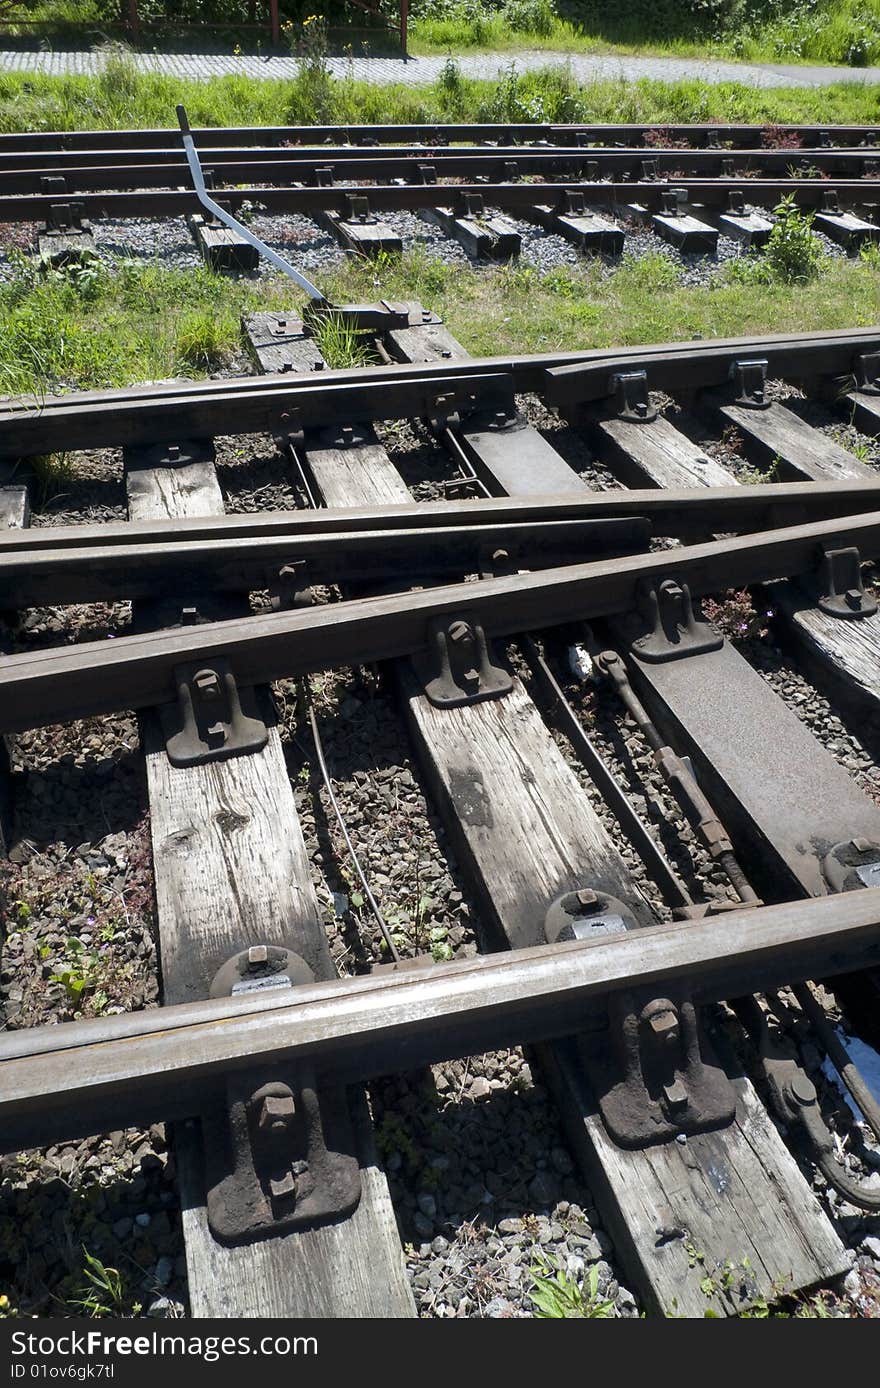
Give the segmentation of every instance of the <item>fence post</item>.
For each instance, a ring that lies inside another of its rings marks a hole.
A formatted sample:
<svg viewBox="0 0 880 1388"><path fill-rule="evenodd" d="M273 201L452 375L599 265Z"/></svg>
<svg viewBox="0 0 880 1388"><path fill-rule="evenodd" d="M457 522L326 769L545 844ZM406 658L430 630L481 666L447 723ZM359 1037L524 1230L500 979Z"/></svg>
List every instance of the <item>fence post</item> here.
<svg viewBox="0 0 880 1388"><path fill-rule="evenodd" d="M400 0L400 7L399 11L400 21L400 41L403 57L407 58L408 28L408 0Z"/></svg>
<svg viewBox="0 0 880 1388"><path fill-rule="evenodd" d="M279 9L278 0L270 0L271 42L277 47L280 43L280 30Z"/></svg>
<svg viewBox="0 0 880 1388"><path fill-rule="evenodd" d="M127 0L127 16L123 13L123 23L128 30L134 42L138 42L140 38L140 23L138 7L138 0Z"/></svg>

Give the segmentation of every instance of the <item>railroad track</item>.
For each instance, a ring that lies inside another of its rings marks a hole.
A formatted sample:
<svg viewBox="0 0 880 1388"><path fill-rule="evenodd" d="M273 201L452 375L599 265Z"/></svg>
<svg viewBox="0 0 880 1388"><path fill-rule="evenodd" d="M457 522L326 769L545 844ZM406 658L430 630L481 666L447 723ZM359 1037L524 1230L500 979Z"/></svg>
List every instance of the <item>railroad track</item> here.
<svg viewBox="0 0 880 1388"><path fill-rule="evenodd" d="M627 227L644 226L685 253L714 253L721 233L749 246L764 244L773 226L768 214L786 196L814 214L816 228L850 251L880 237L876 214L880 192L874 128L674 127L655 132L642 127L451 126L375 128L349 131L294 128L196 131L217 201L233 214L248 206L272 215L297 214L314 218L348 248L367 255L402 249L401 234L381 221L384 214L410 210L437 224L474 256L503 258L518 254L522 236L511 217L534 223L587 251L618 254L624 249ZM40 250L56 257L92 248L88 218L137 219L188 216L203 255L218 268L255 268L256 252L227 228L204 222L181 146L170 132L86 132L45 136L35 143L24 136L0 136L0 222L44 222Z"/></svg>
<svg viewBox="0 0 880 1388"><path fill-rule="evenodd" d="M874 146L880 136L880 125L827 125L773 124L768 126L715 122L653 125L623 124L473 123L386 125L227 127L204 127L193 131L200 148L210 149L223 146L352 145L374 147L407 142L435 146L484 142L565 145L620 145L655 149L674 144L686 148L735 146L759 149L780 145L796 150L802 146ZM154 129L3 133L0 137L0 154L26 152L105 151L178 148L177 131L166 128Z"/></svg>
<svg viewBox="0 0 880 1388"><path fill-rule="evenodd" d="M799 1015L859 1092L810 980L835 988L855 1024L870 1020L880 959L880 791L872 773L851 774L828 735L801 722L782 687L700 615L699 601L751 586L774 608L779 636L870 742L878 711L880 619L860 567L880 554L880 477L864 455L880 432L880 333L870 330L472 361L436 316L411 303L350 310L387 364L347 371L325 370L312 329L293 315L256 314L242 325L261 376L0 403L0 458L6 458L0 562L10 609L132 601L134 625L107 639L45 644L20 632L0 671L0 730L9 734L137 709L146 764L164 1007L0 1037L4 1151L30 1148L127 1125L174 1121L192 1310L198 1315L412 1315L413 1301L361 1085L380 1076L496 1047L533 1043L619 1258L647 1307L665 1314L733 1313L783 1283L794 1292L844 1276L850 1257L810 1185L815 1169L841 1202L877 1209L877 1191L838 1160L811 1081L773 1013ZM368 920L362 977L336 977L284 751L307 724L317 736L316 675L376 663L479 917L482 958L394 958L381 949L382 907ZM27 458L120 448L128 522L28 528ZM251 431L278 439L300 507L225 515L214 440ZM595 689L617 731L608 741L590 727ZM423 459L416 475L392 422L405 421ZM666 815L661 834L637 807L646 787ZM568 673L571 651L594 675L581 684ZM741 483L772 461L774 481ZM863 1093L867 1119L878 1132L877 1106ZM705 1281L730 1259L736 1274ZM589 472L575 470L589 441Z"/></svg>

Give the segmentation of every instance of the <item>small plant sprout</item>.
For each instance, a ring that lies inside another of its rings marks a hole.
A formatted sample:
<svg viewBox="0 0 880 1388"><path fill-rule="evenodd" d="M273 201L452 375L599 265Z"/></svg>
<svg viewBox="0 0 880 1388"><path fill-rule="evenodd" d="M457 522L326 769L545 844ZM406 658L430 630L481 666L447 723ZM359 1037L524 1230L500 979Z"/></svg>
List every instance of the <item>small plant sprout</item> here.
<svg viewBox="0 0 880 1388"><path fill-rule="evenodd" d="M328 366L335 369L361 366L369 364L373 358L365 339L341 314L330 312L319 321L315 328L315 339L323 357Z"/></svg>
<svg viewBox="0 0 880 1388"><path fill-rule="evenodd" d="M107 1266L83 1245L84 1264L83 1273L86 1281L71 1300L71 1305L80 1308L83 1314L93 1318L124 1315L126 1303L123 1279L118 1270Z"/></svg>
<svg viewBox="0 0 880 1388"><path fill-rule="evenodd" d="M73 459L70 453L55 453L51 454L35 456L28 461L36 483L38 509L43 509L47 503L60 495L70 483L74 475Z"/></svg>
<svg viewBox="0 0 880 1388"><path fill-rule="evenodd" d="M556 1258L541 1254L531 1267L532 1287L529 1293L537 1318L612 1318L615 1314L614 1300L600 1298L598 1267L592 1266L580 1283L566 1272Z"/></svg>
<svg viewBox="0 0 880 1388"><path fill-rule="evenodd" d="M709 597L703 599L702 606L704 615L722 634L734 643L765 639L769 631L767 624L774 614L771 608L756 609L751 595L747 589L729 591L720 601Z"/></svg>

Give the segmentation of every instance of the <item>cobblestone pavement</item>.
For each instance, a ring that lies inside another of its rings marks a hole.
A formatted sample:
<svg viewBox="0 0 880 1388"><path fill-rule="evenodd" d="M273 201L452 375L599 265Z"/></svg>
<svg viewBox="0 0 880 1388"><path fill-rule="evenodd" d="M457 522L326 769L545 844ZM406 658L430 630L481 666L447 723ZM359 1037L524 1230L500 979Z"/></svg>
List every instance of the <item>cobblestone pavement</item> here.
<svg viewBox="0 0 880 1388"><path fill-rule="evenodd" d="M578 82L619 78L630 80L649 78L669 81L697 79L714 84L732 81L763 88L783 86L812 87L837 82L880 83L880 67L851 68L790 65L748 65L721 61L557 53L546 51L462 54L455 58L464 77L493 79L515 60L518 71L567 64ZM300 60L291 56L262 56L258 55L133 53L130 60L141 71L162 73L195 80L235 74L261 78L290 78L296 75ZM413 58L337 58L328 60L335 76L353 78L381 84L398 82L413 86L436 81L446 60L440 56ZM0 50L0 71L22 71L55 74L99 72L105 61L104 53L97 51L46 51Z"/></svg>

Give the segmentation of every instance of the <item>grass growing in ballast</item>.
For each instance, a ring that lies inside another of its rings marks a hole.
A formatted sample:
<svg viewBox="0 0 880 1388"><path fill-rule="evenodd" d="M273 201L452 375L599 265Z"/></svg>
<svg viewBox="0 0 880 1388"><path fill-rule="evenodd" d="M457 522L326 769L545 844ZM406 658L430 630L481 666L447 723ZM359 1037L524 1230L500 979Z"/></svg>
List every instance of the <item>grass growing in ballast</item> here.
<svg viewBox="0 0 880 1388"><path fill-rule="evenodd" d="M768 252L715 268L705 284L685 286L678 265L660 250L638 258L625 255L615 268L590 259L544 273L525 263L475 269L437 260L420 248L375 262L352 260L321 276L321 287L335 304L378 299L417 300L439 313L466 348L475 355L582 349L665 341L865 326L880 319L880 252L874 247L852 261L814 253L807 218L797 225L783 217ZM0 285L0 394L44 394L79 388L96 388L183 375L198 378L218 369L249 370L240 334L240 314L260 309L294 311L301 308L299 293L286 278L225 278L206 269L174 270L156 263L119 262L110 268L99 261L80 268L45 272L19 255L14 281ZM335 366L363 359L361 344L350 345L331 320L325 347Z"/></svg>
<svg viewBox="0 0 880 1388"><path fill-rule="evenodd" d="M876 322L880 311L880 258L873 248L857 260L821 258L808 278L790 278L783 261L774 269L761 255L717 269L707 284L684 286L678 265L660 251L638 258L624 257L613 271L595 259L543 273L524 263L476 271L446 264L417 251L373 266L354 262L324 280L324 288L338 302L381 297L418 300L441 315L464 346L474 355L573 350L667 341L865 326Z"/></svg>
<svg viewBox="0 0 880 1388"><path fill-rule="evenodd" d="M160 265L121 261L111 268L99 260L57 271L44 271L22 256L16 257L16 279L0 286L0 393L51 393L65 389L106 387L179 375L202 376L230 363L240 346L239 314L260 307L284 306L288 283L224 279L205 269L175 270Z"/></svg>

